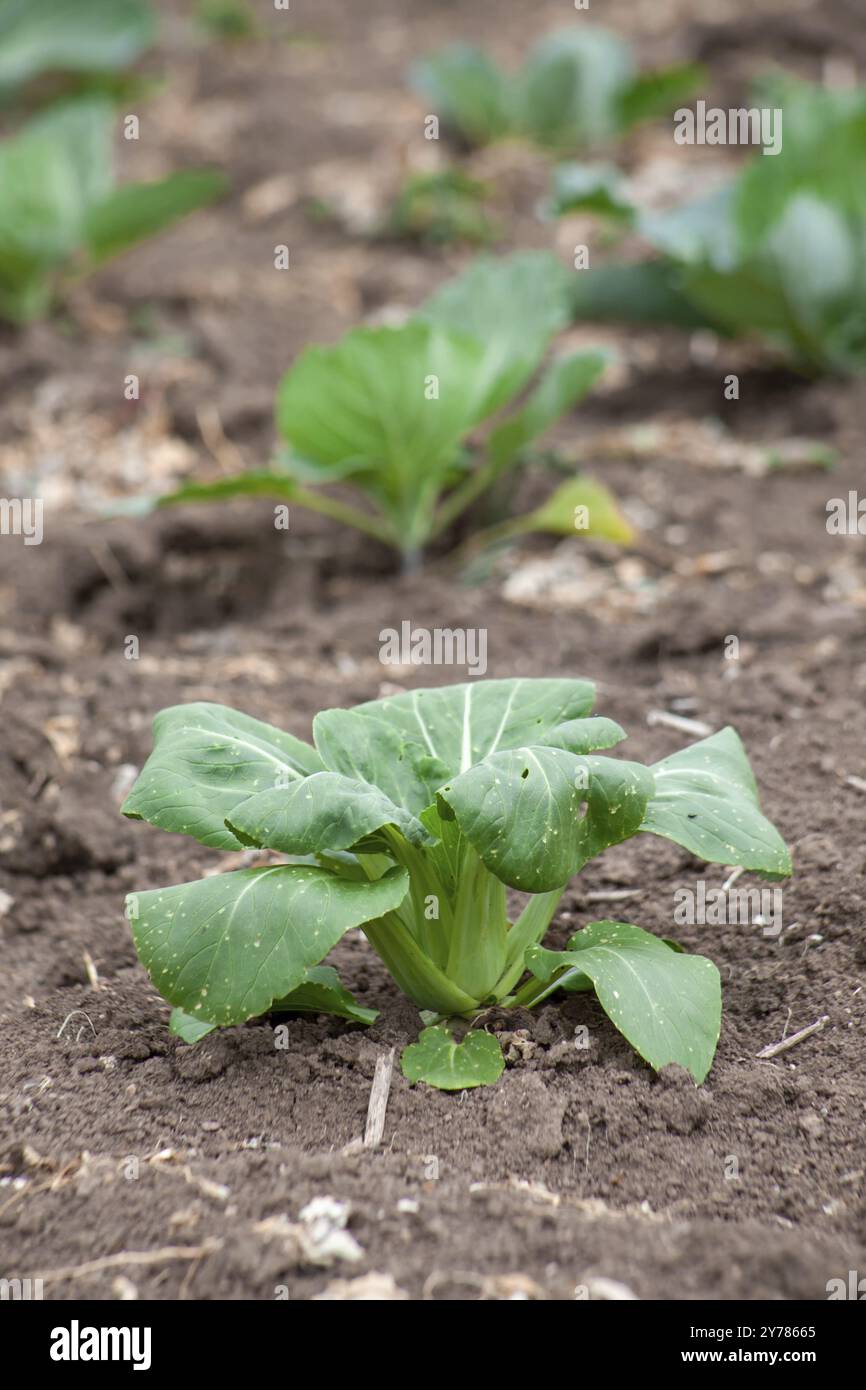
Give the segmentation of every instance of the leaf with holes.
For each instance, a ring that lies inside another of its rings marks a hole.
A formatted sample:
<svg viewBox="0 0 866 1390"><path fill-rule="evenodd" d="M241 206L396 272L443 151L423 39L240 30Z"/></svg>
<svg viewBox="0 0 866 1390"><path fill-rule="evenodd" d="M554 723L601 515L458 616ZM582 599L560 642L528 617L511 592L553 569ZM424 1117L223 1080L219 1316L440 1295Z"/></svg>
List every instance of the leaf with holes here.
<svg viewBox="0 0 866 1390"><path fill-rule="evenodd" d="M499 1044L477 1027L489 1009L531 1008L554 991L594 989L613 1022L654 1067L680 1061L699 1081L710 1066L718 1035L719 993L716 967L633 925L597 922L573 938L565 954L540 948L566 884L591 858L643 831L668 837L706 858L779 876L791 866L784 843L758 806L755 782L739 738L729 729L648 767L610 753L626 736L614 719L592 714L594 686L578 678L514 678L407 691L316 715L311 744L231 709L205 702L168 709L155 720L155 746L123 808L128 815L229 851L251 846L292 861L216 874L197 882L131 894L128 912L138 953L156 986L174 1007L171 1030L187 1040L277 1010L331 1013L348 1021L369 1022L374 1012L357 1004L324 958L349 930L359 928L400 989L422 1010L428 1029L403 1058L406 1076L449 1090L494 1082L503 1066ZM509 886L528 895L514 921L509 914Z"/></svg>
<svg viewBox="0 0 866 1390"><path fill-rule="evenodd" d="M675 1062L688 1070L699 1085L704 1080L712 1064L721 1026L721 984L718 970L709 959L672 950L665 941L633 925L610 921L593 922L570 939L566 951L560 952L534 947L527 952L527 965L542 983L558 987L582 988L589 978L606 1014L637 1051L656 1070Z"/></svg>
<svg viewBox="0 0 866 1390"><path fill-rule="evenodd" d="M642 829L675 841L705 861L743 867L771 878L787 877L791 872L791 856L779 833L761 812L756 783L739 736L729 727L656 763L651 769L656 787L646 809Z"/></svg>
<svg viewBox="0 0 866 1390"><path fill-rule="evenodd" d="M237 871L169 888L134 893L128 901L128 913L138 954L157 988L170 1003L201 1021L226 1026L260 1015L305 982L309 968L318 964L348 930L397 908L406 895L409 880L405 870L393 867L374 883L355 883L321 868L297 865L279 865L267 868Z"/></svg>

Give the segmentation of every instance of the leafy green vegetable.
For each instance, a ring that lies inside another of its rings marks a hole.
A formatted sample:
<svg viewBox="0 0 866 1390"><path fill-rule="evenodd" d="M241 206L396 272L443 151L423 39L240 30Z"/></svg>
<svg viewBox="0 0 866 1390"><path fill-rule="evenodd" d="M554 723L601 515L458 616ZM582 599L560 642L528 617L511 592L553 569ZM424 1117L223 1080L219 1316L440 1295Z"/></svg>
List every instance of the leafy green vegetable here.
<svg viewBox="0 0 866 1390"><path fill-rule="evenodd" d="M219 874L197 882L131 894L127 908L137 949L154 982L174 1008L171 1028L186 1040L276 1009L319 1011L362 1022L370 1018L321 962L346 931L360 926L404 993L434 1017L403 1059L406 1077L449 1089L493 1082L504 1065L495 1037L474 1029L458 1044L444 1021L460 1017L476 1022L491 1005L531 1007L556 989L594 989L611 1020L654 1068L678 1061L700 1082L709 1071L719 1031L720 985L715 967L628 923L592 922L560 954L539 948L567 882L591 857L641 832L665 836L709 862L737 863L769 878L790 873L790 856L776 830L762 814L747 757L736 734L728 728L650 767L602 754L626 737L616 722L591 715L594 687L578 679L513 679L412 691L316 716L313 746L238 712L207 703L175 707L156 716L153 750L123 808L124 814L227 850L250 844L292 857L292 862ZM508 920L507 887L530 894L517 920Z"/></svg>
<svg viewBox="0 0 866 1390"><path fill-rule="evenodd" d="M0 143L0 317L19 324L47 313L64 275L81 274L217 197L226 185L217 173L192 172L177 174L161 181L115 187L111 156L111 138L115 115L110 102L99 97L56 105L27 124L18 134Z"/></svg>
<svg viewBox="0 0 866 1390"><path fill-rule="evenodd" d="M0 0L0 96L39 76L50 73L90 75L115 73L131 65L155 40L155 20L150 5L144 0Z"/></svg>
<svg viewBox="0 0 866 1390"><path fill-rule="evenodd" d="M607 366L603 354L589 352L555 360L539 378L540 366L554 335L568 321L571 275L551 254L529 252L503 258L479 258L462 275L442 286L402 328L355 328L335 347L311 347L302 353L282 381L277 398L277 426L288 447L279 467L187 486L159 500L160 505L246 495L269 495L315 509L368 533L401 553L407 566L496 481L527 458L539 437L585 395ZM570 518L554 499L513 525L508 534L531 529L575 531L627 542L633 533L608 492L597 482L574 480L569 494ZM528 399L502 419L498 413L538 378ZM357 504L322 490L336 483L359 498ZM583 500L588 524L577 525L573 511ZM490 421L485 443L476 438L476 429Z"/></svg>
<svg viewBox="0 0 866 1390"><path fill-rule="evenodd" d="M687 327L703 325L725 334L759 333L804 370L858 373L866 370L866 199L861 173L866 155L866 88L829 91L789 79L773 84L761 99L782 110L782 149L776 156L754 155L734 182L713 194L663 213L646 213L629 203L622 182L609 171L566 166L556 172L552 204L555 213L587 208L632 224L661 257L643 265L609 266L582 273L576 284L575 307L583 319L668 322Z"/></svg>
<svg viewBox="0 0 866 1390"><path fill-rule="evenodd" d="M536 372L554 335L568 324L572 275L554 256L545 252L520 252L505 258L477 257L463 273L446 282L421 306L419 317L451 333L468 335L484 346L480 414L484 417L501 407L526 386Z"/></svg>
<svg viewBox="0 0 866 1390"><path fill-rule="evenodd" d="M410 79L448 127L469 145L482 145L509 136L522 136L552 150L565 151L609 141L636 123L665 113L694 91L701 71L690 65L639 75L630 47L612 32L582 24L548 35L533 47L521 69L514 75L501 71L481 49L459 43L414 65Z"/></svg>
<svg viewBox="0 0 866 1390"><path fill-rule="evenodd" d="M489 191L486 185L455 167L431 173L416 173L407 177L395 198L383 230L386 235L434 244L461 242L483 245L495 239L496 230L484 206Z"/></svg>

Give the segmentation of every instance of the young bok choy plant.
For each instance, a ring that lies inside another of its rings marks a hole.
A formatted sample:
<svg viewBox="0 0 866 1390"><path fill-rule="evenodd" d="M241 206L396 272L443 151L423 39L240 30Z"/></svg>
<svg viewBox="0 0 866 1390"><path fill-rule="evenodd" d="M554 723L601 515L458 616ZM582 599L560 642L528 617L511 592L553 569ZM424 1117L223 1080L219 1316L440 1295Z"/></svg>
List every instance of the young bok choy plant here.
<svg viewBox="0 0 866 1390"><path fill-rule="evenodd" d="M554 335L569 321L572 275L548 252L528 252L502 258L482 257L435 293L402 328L355 328L337 346L307 348L284 377L277 398L277 426L286 447L276 467L188 485L158 500L160 505L262 494L316 510L367 533L402 554L406 569L414 567L427 546L502 478L526 460L539 437L578 402L602 374L607 361L600 352L583 352L555 358L539 377L539 369ZM590 478L568 480L536 510L495 528L496 539L530 530L575 534L577 509L582 507L579 529L587 534L627 543L633 532L605 487ZM357 503L323 489L334 484L357 498ZM536 377L527 397L517 400Z"/></svg>
<svg viewBox="0 0 866 1390"><path fill-rule="evenodd" d="M866 369L866 196L862 173L866 156L866 88L829 90L790 79L771 83L760 101L782 110L782 150L773 157L755 154L735 181L712 194L665 212L645 212L632 204L623 182L611 168L565 165L556 171L551 209L556 214L589 209L633 226L658 254L653 260L599 267L583 273L575 283L575 308L579 318L595 321L665 322L684 327L707 326L724 335L758 334L784 353L794 366L807 372L861 373Z"/></svg>
<svg viewBox="0 0 866 1390"><path fill-rule="evenodd" d="M415 64L409 78L445 126L469 146L479 146L507 137L521 137L561 153L605 144L636 124L669 111L692 93L700 77L700 68L686 65L640 74L631 47L611 31L582 24L549 34L532 48L520 70L513 74L502 70L482 49L459 43Z"/></svg>
<svg viewBox="0 0 866 1390"><path fill-rule="evenodd" d="M710 1069L720 1031L720 979L715 966L630 923L594 921L575 934L562 952L540 945L570 879L598 853L641 832L669 838L701 859L779 877L791 872L787 847L760 809L756 785L740 739L729 727L650 766L600 754L626 737L611 719L591 716L595 687L580 679L510 679L412 691L316 716L312 745L227 707L203 702L169 708L155 718L153 750L122 809L126 815L227 851L254 845L289 856L286 862L218 874L196 882L130 894L127 911L138 952L155 985L174 1008L170 1027L186 1041L273 1011L310 1011L370 1021L323 959L349 928L360 928L401 989L422 1009L427 1027L402 1056L405 1075L448 1090L495 1082L504 1066L499 1042L477 1025L491 1006L531 1008L557 990L594 990L611 1021L654 1069L679 1062L700 1084ZM529 895L521 912L510 921L507 889Z"/></svg>
<svg viewBox="0 0 866 1390"><path fill-rule="evenodd" d="M217 197L225 188L225 179L218 172L184 171L155 182L116 184L112 168L112 135L117 113L105 98L90 97L54 105L0 144L0 318L19 325L46 314L65 279L75 279Z"/></svg>

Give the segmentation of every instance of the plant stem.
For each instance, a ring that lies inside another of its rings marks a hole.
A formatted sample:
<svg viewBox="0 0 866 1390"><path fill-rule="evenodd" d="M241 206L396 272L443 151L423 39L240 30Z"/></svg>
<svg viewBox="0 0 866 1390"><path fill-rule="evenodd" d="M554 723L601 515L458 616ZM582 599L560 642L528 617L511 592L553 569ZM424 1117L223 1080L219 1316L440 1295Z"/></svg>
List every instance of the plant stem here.
<svg viewBox="0 0 866 1390"><path fill-rule="evenodd" d="M532 530L529 517L508 518L508 519L475 532L459 546L456 553L457 557L468 557L474 553Z"/></svg>
<svg viewBox="0 0 866 1390"><path fill-rule="evenodd" d="M437 536L448 526L495 481L499 470L497 465L489 460L473 471L465 481L457 486L441 503L433 519L430 531L431 538Z"/></svg>
<svg viewBox="0 0 866 1390"><path fill-rule="evenodd" d="M499 999L504 998L512 991L526 969L524 962L525 952L529 946L538 944L543 937L561 899L564 888L532 896L523 911L508 932L505 970L495 988L494 992Z"/></svg>
<svg viewBox="0 0 866 1390"><path fill-rule="evenodd" d="M479 1002L451 981L423 952L403 922L392 912L383 917L365 924L363 928L364 933L400 988L420 1007L448 1016L479 1010Z"/></svg>
<svg viewBox="0 0 866 1390"><path fill-rule="evenodd" d="M401 572L404 577L408 577L417 573L421 567L422 559L422 552L420 548L414 547L401 552Z"/></svg>
<svg viewBox="0 0 866 1390"><path fill-rule="evenodd" d="M539 979L531 978L515 993L502 1001L508 1007L516 1007L531 1008L552 993L559 987L558 982L552 982L542 983Z"/></svg>
<svg viewBox="0 0 866 1390"><path fill-rule="evenodd" d="M571 992L593 989L593 985L591 980L574 967L569 967L562 971L553 979L543 982L536 978L529 979L518 991L503 1002L507 1007L517 1007L532 1008L562 987L564 980L569 976L573 981Z"/></svg>
<svg viewBox="0 0 866 1390"><path fill-rule="evenodd" d="M385 522L347 503L342 502L326 494L295 486L289 495L297 504L318 512L342 523L363 531L393 549L395 542L389 528Z"/></svg>
<svg viewBox="0 0 866 1390"><path fill-rule="evenodd" d="M464 853L462 871L454 906L446 974L476 999L485 1000L493 993L504 963L507 943L507 917L506 892L504 884L486 869L473 850Z"/></svg>

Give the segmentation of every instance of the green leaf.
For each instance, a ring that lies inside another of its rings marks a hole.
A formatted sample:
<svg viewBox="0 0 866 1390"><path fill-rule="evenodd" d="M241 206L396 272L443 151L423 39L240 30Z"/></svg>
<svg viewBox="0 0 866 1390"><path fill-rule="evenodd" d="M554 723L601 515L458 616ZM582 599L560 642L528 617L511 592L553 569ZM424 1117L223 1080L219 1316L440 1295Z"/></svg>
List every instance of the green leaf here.
<svg viewBox="0 0 866 1390"><path fill-rule="evenodd" d="M274 1001L271 1013L306 1013L331 1015L370 1026L379 1015L377 1010L365 1008L357 1004L352 994L343 986L335 969L328 966L314 966L307 971L305 981L283 998ZM189 1044L194 1044L220 1026L195 1017L176 1007L172 1011L169 1031Z"/></svg>
<svg viewBox="0 0 866 1390"><path fill-rule="evenodd" d="M531 50L520 78L521 124L538 143L567 150L578 144L596 144L617 135L621 124L621 106L623 95L633 84L635 65L630 47L613 32L581 23L545 37Z"/></svg>
<svg viewBox="0 0 866 1390"><path fill-rule="evenodd" d="M267 470L250 470L241 474L217 478L210 482L184 484L169 494L165 494L156 499L157 506L179 505L203 501L222 501L245 496L258 496L294 499L298 491L298 485L289 474Z"/></svg>
<svg viewBox="0 0 866 1390"><path fill-rule="evenodd" d="M664 115L685 103L707 79L707 72L699 64L682 64L638 75L619 97L619 123L623 130Z"/></svg>
<svg viewBox="0 0 866 1390"><path fill-rule="evenodd" d="M628 545L634 538L634 530L607 487L584 475L579 475L559 486L551 496L537 508L515 523L515 530L545 532L562 535L584 535Z"/></svg>
<svg viewBox="0 0 866 1390"><path fill-rule="evenodd" d="M171 1014L169 1026L169 1031L189 1045L194 1045L217 1028L217 1024L206 1022L196 1018L179 1008L174 1008Z"/></svg>
<svg viewBox="0 0 866 1390"><path fill-rule="evenodd" d="M573 306L575 317L580 320L602 323L664 323L687 329L702 327L714 322L714 315L707 309L700 308L689 288L690 272L685 272L677 265L664 259L630 264L604 266L581 272L575 279Z"/></svg>
<svg viewBox="0 0 866 1390"><path fill-rule="evenodd" d="M439 688L414 690L359 705L350 713L375 722L371 735L373 749L385 725L401 737L400 747L415 746L422 760L412 759L417 774L427 773L420 786L416 784L406 808L418 816L433 799L433 792L446 781L498 750L514 748L528 741L537 742L564 722L581 718L590 712L594 698L594 685L579 679L517 679L473 681ZM323 730L333 727L336 735L325 756L330 765L355 755L350 751L338 753L343 722L332 723L341 712L327 711L317 717L314 726L320 748ZM385 763L397 755L390 740L382 745L381 776L390 775ZM365 762L365 778L384 786L373 763ZM349 772L348 762L334 770Z"/></svg>
<svg viewBox="0 0 866 1390"><path fill-rule="evenodd" d="M59 103L26 125L18 135L0 142L0 316L22 323L48 310L60 272L93 269L93 263L156 231L213 196L224 185L219 175L184 173L155 184L114 187L112 137L116 114L112 105L102 97Z"/></svg>
<svg viewBox="0 0 866 1390"><path fill-rule="evenodd" d="M431 103L431 114L437 115L442 123L471 144L487 144L507 134L512 126L509 111L509 81L481 49L465 44L455 44L439 53L414 64L410 72L410 79L414 87Z"/></svg>
<svg viewBox="0 0 866 1390"><path fill-rule="evenodd" d="M139 957L162 995L172 1004L196 1018L225 1027L262 1014L306 981L308 968L318 964L346 932L399 907L409 887L407 871L396 867L374 882L356 883L319 868L296 865L280 865L267 868L232 872L177 886L132 894L128 900L128 912Z"/></svg>
<svg viewBox="0 0 866 1390"><path fill-rule="evenodd" d="M478 1086L495 1084L503 1072L505 1064L500 1045L495 1036L479 1030L470 1031L461 1043L455 1042L444 1024L423 1029L417 1042L404 1049L401 1059L402 1072L412 1084L422 1081L440 1090L463 1090Z"/></svg>
<svg viewBox="0 0 866 1390"><path fill-rule="evenodd" d="M327 1014L370 1026L379 1015L379 1011L358 1005L353 995L343 986L335 969L328 966L314 966L308 970L305 981L289 994L273 1003L272 1012Z"/></svg>
<svg viewBox="0 0 866 1390"><path fill-rule="evenodd" d="M238 849L242 843L225 826L239 805L248 798L275 785L288 785L324 768L313 747L269 725L221 705L200 702L171 707L160 712L154 721L154 748L121 809L126 816L147 821L169 831L186 834L213 848Z"/></svg>
<svg viewBox="0 0 866 1390"><path fill-rule="evenodd" d="M142 0L0 0L0 89L15 87L44 73L112 73L129 66L155 39L155 20L149 5Z"/></svg>
<svg viewBox="0 0 866 1390"><path fill-rule="evenodd" d="M583 318L709 326L719 333L759 333L801 369L858 372L866 370L866 257L862 253L866 231L866 196L859 173L866 155L866 94L863 89L836 92L784 78L771 82L755 107L783 111L784 142L774 155L757 151L734 182L715 193L664 212L634 214L639 232L665 259L649 266L610 266L582 275L576 285L575 310ZM558 176L553 202L560 211L582 203L621 215L616 189L594 188L588 175L582 189L580 173L572 199L568 195L568 172Z"/></svg>
<svg viewBox="0 0 866 1390"><path fill-rule="evenodd" d="M14 322L23 322L44 312L50 301L55 273L81 244L88 208L110 188L112 107L105 101L90 100L60 104L28 123L18 135L0 142L0 314Z"/></svg>
<svg viewBox="0 0 866 1390"><path fill-rule="evenodd" d="M478 397L477 419L485 419L523 389L539 367L553 336L568 324L573 274L550 252L529 251L502 257L477 256L463 273L447 281L421 306L419 317L448 331L468 334L484 345L483 358L474 378Z"/></svg>
<svg viewBox="0 0 866 1390"><path fill-rule="evenodd" d="M654 247L686 265L708 266L726 273L736 268L738 257L738 231L735 219L735 191L728 185L709 194L662 212L642 213L638 219L638 230Z"/></svg>
<svg viewBox="0 0 866 1390"><path fill-rule="evenodd" d="M439 799L451 809L466 836L490 872L512 887L538 894L563 886L584 864L602 850L635 834L641 827L654 784L650 771L639 764L593 756L579 757L561 748L529 746L487 756L440 790Z"/></svg>
<svg viewBox="0 0 866 1390"><path fill-rule="evenodd" d="M772 157L757 156L746 165L736 183L734 216L745 255L756 253L783 216L791 200L803 194L812 195L847 218L861 221L866 207L862 181L850 176L862 163L866 147L866 90L863 86L835 89L787 78L768 83L759 94L760 103L783 108L783 143L781 153Z"/></svg>
<svg viewBox="0 0 866 1390"><path fill-rule="evenodd" d="M546 207L547 215L556 217L575 212L591 212L630 222L635 218L636 210L625 190L626 182L618 167L611 165L584 165L569 163L558 165L554 171L551 198Z"/></svg>
<svg viewBox="0 0 866 1390"><path fill-rule="evenodd" d="M707 958L673 951L664 941L635 926L611 921L592 922L569 941L567 951L557 952L531 946L525 960L532 973L543 982L553 981L567 988L568 974L590 978L605 1013L641 1056L656 1070L677 1062L700 1084L709 1072L719 1037L721 1021L721 988L719 971Z"/></svg>
<svg viewBox="0 0 866 1390"><path fill-rule="evenodd" d="M524 405L491 432L487 445L489 458L499 471L514 463L523 451L583 398L603 374L610 360L604 353L584 352L560 358L551 365Z"/></svg>
<svg viewBox="0 0 866 1390"><path fill-rule="evenodd" d="M432 112L469 144L484 144L509 135L522 135L552 149L569 150L578 145L593 145L609 140L628 126L664 113L692 93L704 73L691 64L638 75L632 49L613 32L583 23L547 35L531 49L522 67L514 76L499 69L481 49L457 43L412 68L412 83L432 103Z"/></svg>
<svg viewBox="0 0 866 1390"><path fill-rule="evenodd" d="M111 124L114 113L104 100L64 102L27 124L19 134L0 143L0 295L13 297L21 291L25 304L31 296L44 299L50 292L50 276L81 244L87 209L106 192L110 183ZM7 317L29 317L27 313Z"/></svg>
<svg viewBox="0 0 866 1390"><path fill-rule="evenodd" d="M539 745L563 749L577 755L583 755L612 747L625 739L626 734L619 724L609 718L596 716L569 720L557 725L546 735L536 740Z"/></svg>
<svg viewBox="0 0 866 1390"><path fill-rule="evenodd" d="M742 867L772 878L788 876L792 870L790 853L777 830L761 812L756 783L740 738L730 726L654 764L651 769L655 785L641 829L675 841L704 861Z"/></svg>
<svg viewBox="0 0 866 1390"><path fill-rule="evenodd" d="M447 775L447 769L422 746L415 736L409 736L362 706L353 710L334 709L322 712L314 719L313 728L315 743L324 763L332 772L380 787L394 807L401 808L406 825L433 801L436 788ZM418 826L413 831L413 838L417 839Z"/></svg>
<svg viewBox="0 0 866 1390"><path fill-rule="evenodd" d="M85 238L90 255L96 263L100 263L124 251L133 245L163 230L192 212L212 202L226 191L229 184L222 174L205 171L188 171L174 174L160 181L126 184L118 188L89 211L85 225Z"/></svg>
<svg viewBox="0 0 866 1390"><path fill-rule="evenodd" d="M393 826L413 844L429 843L430 837L421 822L393 801L371 782L329 772L319 772L284 788L264 790L238 805L230 817L229 828L241 841L287 853L303 855L351 849L386 826Z"/></svg>
<svg viewBox="0 0 866 1390"><path fill-rule="evenodd" d="M458 457L461 439L480 419L478 380L485 354L483 345L465 336L412 320L404 328L356 329L334 347L311 347L303 352L281 382L277 402L277 424L283 437L310 467L320 466L324 482L339 468L341 476L352 475L389 521L393 543L402 548L415 548L427 537L434 503Z"/></svg>

